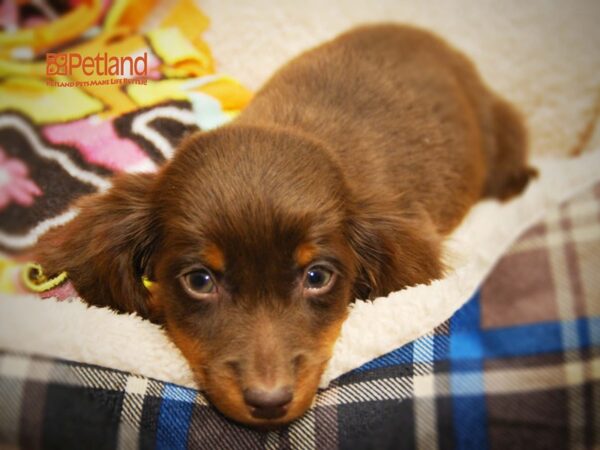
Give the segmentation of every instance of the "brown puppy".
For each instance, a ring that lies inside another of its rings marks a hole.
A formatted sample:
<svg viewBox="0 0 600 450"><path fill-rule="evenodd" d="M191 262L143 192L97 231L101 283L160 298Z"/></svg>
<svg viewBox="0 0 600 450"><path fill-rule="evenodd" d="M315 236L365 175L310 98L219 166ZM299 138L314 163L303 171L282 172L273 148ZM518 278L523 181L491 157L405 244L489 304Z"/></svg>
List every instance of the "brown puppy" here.
<svg viewBox="0 0 600 450"><path fill-rule="evenodd" d="M50 273L66 270L78 291L88 303L136 313L163 325L188 360L201 386L220 411L238 421L255 425L277 425L299 417L310 405L350 303L355 298L374 297L441 277L440 245L443 237L457 225L471 206L483 197L507 198L521 192L535 171L526 164L526 132L515 111L484 86L471 62L430 33L394 24L357 28L293 60L274 75L239 118L218 130L194 134L183 142L172 160L156 174L118 176L110 192L81 200L79 217L43 239L39 260ZM150 291L141 283L143 274L156 282Z"/></svg>

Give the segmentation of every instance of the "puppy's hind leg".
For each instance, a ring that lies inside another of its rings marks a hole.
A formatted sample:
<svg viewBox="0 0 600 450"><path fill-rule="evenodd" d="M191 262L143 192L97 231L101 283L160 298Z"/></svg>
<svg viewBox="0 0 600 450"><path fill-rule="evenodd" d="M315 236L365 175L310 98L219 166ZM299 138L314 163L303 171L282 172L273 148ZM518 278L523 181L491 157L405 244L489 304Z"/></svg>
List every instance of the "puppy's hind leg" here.
<svg viewBox="0 0 600 450"><path fill-rule="evenodd" d="M512 106L497 97L492 104L493 128L493 139L496 145L491 149L486 149L488 153L488 174L483 197L493 197L504 201L521 193L526 187L529 181L537 176L538 171L527 164L527 133L522 119Z"/></svg>

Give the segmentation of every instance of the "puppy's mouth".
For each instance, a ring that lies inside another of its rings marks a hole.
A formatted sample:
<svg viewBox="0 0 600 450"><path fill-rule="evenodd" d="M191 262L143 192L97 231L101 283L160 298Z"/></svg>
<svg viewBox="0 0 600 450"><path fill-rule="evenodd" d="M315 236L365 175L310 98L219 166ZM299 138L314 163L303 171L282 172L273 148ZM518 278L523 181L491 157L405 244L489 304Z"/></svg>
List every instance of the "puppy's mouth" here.
<svg viewBox="0 0 600 450"><path fill-rule="evenodd" d="M316 395L321 374L324 368L324 364L319 366L317 370L303 371L299 374L293 386L259 387L243 387L236 378L223 373L215 373L203 378L203 387L211 403L223 414L233 420L242 424L265 429L272 429L286 424L300 417L311 407Z"/></svg>
<svg viewBox="0 0 600 450"><path fill-rule="evenodd" d="M221 346L211 351L201 344L201 340L191 337L174 327L168 328L170 335L186 357L193 371L198 384L212 405L228 418L245 425L262 428L272 428L287 424L300 417L311 407L316 396L321 377L332 354L334 339L339 333L340 325L328 328L328 334L322 334L315 337L316 345L292 348L288 347L283 351L274 351L261 358L256 358L256 348L241 345L237 348L223 349Z"/></svg>
<svg viewBox="0 0 600 450"><path fill-rule="evenodd" d="M222 413L229 418L235 421L243 424L261 428L273 428L284 425L300 417L308 410L312 403L316 393L316 388L315 391L301 398L296 399L292 393L290 397L282 397L280 392L261 394L268 397L260 397L260 401L253 403L255 398L248 398L248 394L243 394L241 399L242 401L230 398L219 397L219 394L215 392L208 395L213 405Z"/></svg>

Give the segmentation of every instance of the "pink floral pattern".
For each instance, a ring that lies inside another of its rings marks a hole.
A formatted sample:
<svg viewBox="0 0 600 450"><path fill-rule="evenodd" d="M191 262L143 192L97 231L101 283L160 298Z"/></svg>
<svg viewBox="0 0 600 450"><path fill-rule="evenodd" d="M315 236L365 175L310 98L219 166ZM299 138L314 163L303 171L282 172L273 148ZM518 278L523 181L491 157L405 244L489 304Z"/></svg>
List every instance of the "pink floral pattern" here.
<svg viewBox="0 0 600 450"><path fill-rule="evenodd" d="M35 182L29 179L27 166L20 160L16 158L11 158L7 156L0 146L0 209L5 209L12 201L22 206L30 206L34 201L34 197L42 195L42 192Z"/></svg>

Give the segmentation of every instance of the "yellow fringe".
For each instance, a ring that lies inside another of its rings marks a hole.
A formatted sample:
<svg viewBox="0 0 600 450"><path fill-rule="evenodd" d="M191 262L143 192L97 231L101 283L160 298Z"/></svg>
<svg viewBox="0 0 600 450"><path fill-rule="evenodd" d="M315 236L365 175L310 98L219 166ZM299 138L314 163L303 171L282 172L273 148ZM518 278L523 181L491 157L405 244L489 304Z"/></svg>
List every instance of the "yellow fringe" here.
<svg viewBox="0 0 600 450"><path fill-rule="evenodd" d="M52 278L48 278L44 273L41 265L34 263L26 263L23 267L21 274L22 281L26 288L34 292L40 293L48 291L55 288L67 280L68 276L67 271L64 271ZM155 283L145 276L142 277L142 283L149 291Z"/></svg>
<svg viewBox="0 0 600 450"><path fill-rule="evenodd" d="M145 276L142 276L142 282L146 289L150 290L155 283L149 279Z"/></svg>
<svg viewBox="0 0 600 450"><path fill-rule="evenodd" d="M23 268L22 273L22 282L28 289L34 292L41 293L53 289L63 283L67 278L67 272L62 272L55 277L49 278L45 275L41 266L35 263L26 263Z"/></svg>

